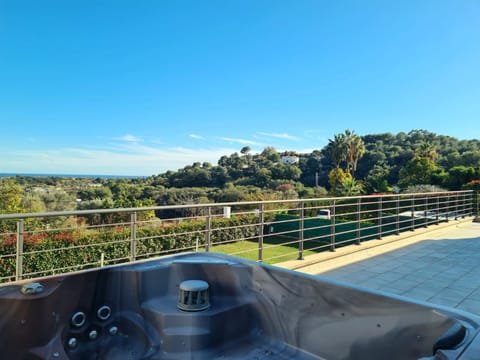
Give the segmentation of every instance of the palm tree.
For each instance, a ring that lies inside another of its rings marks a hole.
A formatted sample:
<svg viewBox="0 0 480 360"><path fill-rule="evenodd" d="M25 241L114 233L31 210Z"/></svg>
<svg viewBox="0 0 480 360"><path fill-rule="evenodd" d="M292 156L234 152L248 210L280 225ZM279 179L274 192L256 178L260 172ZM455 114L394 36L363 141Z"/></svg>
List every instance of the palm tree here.
<svg viewBox="0 0 480 360"><path fill-rule="evenodd" d="M363 184L352 178L345 178L340 185L340 191L341 195L346 196L354 196L362 194L364 190Z"/></svg>
<svg viewBox="0 0 480 360"><path fill-rule="evenodd" d="M329 142L326 148L326 150L330 158L337 169L341 166L339 165L346 160L347 150L347 146L345 140L345 134L335 134L333 140L329 138Z"/></svg>
<svg viewBox="0 0 480 360"><path fill-rule="evenodd" d="M346 162L347 166L346 171L352 175L356 170L358 161L365 153L365 146L362 138L354 133L354 132L347 129L344 134L336 134L333 140L329 139L329 142L327 146L327 153L329 154L330 158L337 169L339 168L342 162Z"/></svg>
<svg viewBox="0 0 480 360"><path fill-rule="evenodd" d="M418 146L415 151L415 154L420 157L429 159L435 162L438 158L438 154L433 144L427 141L422 141Z"/></svg>
<svg viewBox="0 0 480 360"><path fill-rule="evenodd" d="M365 146L363 141L361 137L357 135L352 131L352 132L347 129L345 132L345 141L347 149L346 153L347 171L353 175L356 170L358 161L365 153Z"/></svg>

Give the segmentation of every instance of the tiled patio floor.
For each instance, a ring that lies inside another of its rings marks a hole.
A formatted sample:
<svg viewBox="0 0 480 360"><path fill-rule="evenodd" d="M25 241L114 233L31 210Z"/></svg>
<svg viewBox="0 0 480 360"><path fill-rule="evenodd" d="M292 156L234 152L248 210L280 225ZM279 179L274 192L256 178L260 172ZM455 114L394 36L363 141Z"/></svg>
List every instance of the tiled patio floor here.
<svg viewBox="0 0 480 360"><path fill-rule="evenodd" d="M379 290L441 305L449 306L480 315L480 224L469 221L419 235L419 239L413 244L337 268L333 270L323 269L319 266L311 266L307 272L350 283L367 288Z"/></svg>

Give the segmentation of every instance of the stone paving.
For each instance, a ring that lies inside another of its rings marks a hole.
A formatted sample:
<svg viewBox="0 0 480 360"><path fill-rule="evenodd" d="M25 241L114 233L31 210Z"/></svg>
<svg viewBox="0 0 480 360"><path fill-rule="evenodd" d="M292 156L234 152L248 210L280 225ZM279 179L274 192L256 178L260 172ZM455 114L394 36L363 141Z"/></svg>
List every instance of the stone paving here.
<svg viewBox="0 0 480 360"><path fill-rule="evenodd" d="M330 278L368 288L379 290L441 305L449 306L480 315L480 223L474 223L470 220L432 231L419 234L416 239L405 246L395 250L387 251L382 254L341 266L334 269L324 268L319 264L296 270Z"/></svg>

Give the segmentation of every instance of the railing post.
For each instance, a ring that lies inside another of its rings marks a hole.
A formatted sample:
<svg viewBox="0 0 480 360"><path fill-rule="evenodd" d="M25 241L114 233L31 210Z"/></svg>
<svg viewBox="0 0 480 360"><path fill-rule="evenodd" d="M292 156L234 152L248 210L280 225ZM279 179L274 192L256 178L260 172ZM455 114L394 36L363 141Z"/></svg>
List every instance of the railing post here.
<svg viewBox="0 0 480 360"><path fill-rule="evenodd" d="M21 219L17 221L17 228L16 241L17 239L16 248L16 281L21 280L23 276L23 255L24 225L24 219Z"/></svg>
<svg viewBox="0 0 480 360"><path fill-rule="evenodd" d="M382 239L383 225L382 211L383 205L383 197L380 195L378 202L378 239Z"/></svg>
<svg viewBox="0 0 480 360"><path fill-rule="evenodd" d="M436 197L437 195L436 202L436 224L439 225L439 221L440 207L440 197L437 193Z"/></svg>
<svg viewBox="0 0 480 360"><path fill-rule="evenodd" d="M264 205L265 204L261 203L259 209L259 228L258 249L258 260L259 262L263 262L263 251L264 231Z"/></svg>
<svg viewBox="0 0 480 360"><path fill-rule="evenodd" d="M428 208L428 195L425 195L425 201L424 218L424 228L427 228L428 224L427 216Z"/></svg>
<svg viewBox="0 0 480 360"><path fill-rule="evenodd" d="M130 251L130 261L135 261L137 256L137 212L132 212L130 218L131 216L130 227L131 236Z"/></svg>
<svg viewBox="0 0 480 360"><path fill-rule="evenodd" d="M466 214L466 194L464 191L462 194L462 218L465 218Z"/></svg>
<svg viewBox="0 0 480 360"><path fill-rule="evenodd" d="M299 218L299 251L298 260L304 260L304 254L303 256L304 248L304 201L300 201L300 206L299 213L300 211Z"/></svg>
<svg viewBox="0 0 480 360"><path fill-rule="evenodd" d="M447 199L445 207L445 219L447 223L448 221L448 213L450 210L450 194L448 193L446 194L445 195L445 196Z"/></svg>
<svg viewBox="0 0 480 360"><path fill-rule="evenodd" d="M455 220L458 220L458 193L456 193L455 198Z"/></svg>
<svg viewBox="0 0 480 360"><path fill-rule="evenodd" d="M415 197L413 194L411 201L411 231L414 231L415 229Z"/></svg>
<svg viewBox="0 0 480 360"><path fill-rule="evenodd" d="M357 215L356 234L356 244L359 245L361 244L361 200L360 196L357 200Z"/></svg>
<svg viewBox="0 0 480 360"><path fill-rule="evenodd" d="M479 197L480 191L477 191L476 194L476 216L480 216L479 207Z"/></svg>
<svg viewBox="0 0 480 360"><path fill-rule="evenodd" d="M331 215L331 225L330 244L330 251L334 252L335 250L335 241L336 221L336 200L333 200L333 205Z"/></svg>
<svg viewBox="0 0 480 360"><path fill-rule="evenodd" d="M206 246L205 251L208 252L210 251L211 245L211 206L207 207L206 227L205 232L205 240Z"/></svg>
<svg viewBox="0 0 480 360"><path fill-rule="evenodd" d="M396 235L399 235L400 233L400 195L397 195L396 198Z"/></svg>

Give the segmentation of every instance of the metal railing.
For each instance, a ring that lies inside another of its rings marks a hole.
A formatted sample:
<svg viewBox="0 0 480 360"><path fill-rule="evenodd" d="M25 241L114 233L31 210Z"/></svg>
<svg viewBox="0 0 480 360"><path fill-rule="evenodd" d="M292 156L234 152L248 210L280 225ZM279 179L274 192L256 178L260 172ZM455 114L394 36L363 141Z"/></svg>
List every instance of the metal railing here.
<svg viewBox="0 0 480 360"><path fill-rule="evenodd" d="M365 241L433 225L473 215L475 197L472 191L361 196L232 203L217 203L137 208L107 209L60 212L0 215L0 282L4 282L61 273L119 263L128 262L155 256L188 251L215 251L271 263L293 259L303 259L307 255L323 251L334 251L339 247L352 244L359 245Z"/></svg>

